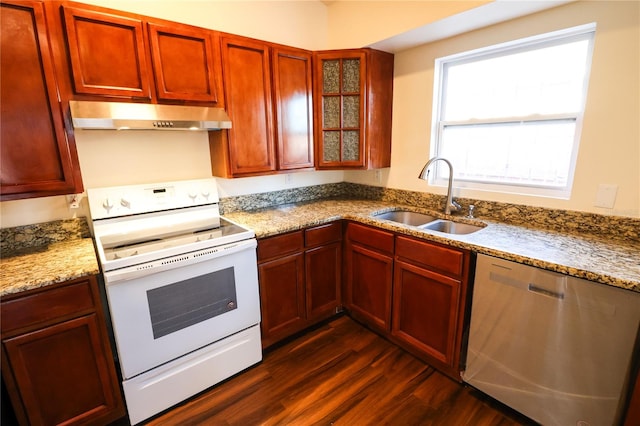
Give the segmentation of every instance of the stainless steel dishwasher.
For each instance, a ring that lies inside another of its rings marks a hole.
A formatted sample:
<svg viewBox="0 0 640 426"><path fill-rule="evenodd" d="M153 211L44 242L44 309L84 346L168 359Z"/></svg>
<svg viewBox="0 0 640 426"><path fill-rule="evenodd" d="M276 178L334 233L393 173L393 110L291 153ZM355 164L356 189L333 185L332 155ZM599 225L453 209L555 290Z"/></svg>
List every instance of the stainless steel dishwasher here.
<svg viewBox="0 0 640 426"><path fill-rule="evenodd" d="M563 425L596 426L616 424L619 420L640 318L640 293L591 282L484 255L478 255L473 296L466 369L463 373L464 381L543 425Z"/></svg>

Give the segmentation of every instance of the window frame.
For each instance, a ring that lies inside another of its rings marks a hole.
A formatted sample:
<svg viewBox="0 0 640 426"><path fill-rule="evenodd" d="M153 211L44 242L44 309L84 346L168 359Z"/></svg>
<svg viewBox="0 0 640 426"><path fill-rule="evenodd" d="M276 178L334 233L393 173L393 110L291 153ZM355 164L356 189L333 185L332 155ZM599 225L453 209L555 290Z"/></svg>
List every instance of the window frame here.
<svg viewBox="0 0 640 426"><path fill-rule="evenodd" d="M570 199L581 137L594 49L596 30L596 22L582 25L458 53L435 59L434 68L434 81L431 132L430 157L442 156L442 134L446 126L457 126L493 124L510 124L574 120L575 130L566 185L564 187L529 184L524 185L507 182L483 182L466 178L455 177L455 187L503 193L513 193L554 198ZM535 114L524 116L516 116L485 119L459 120L441 120L446 100L447 70L450 66L480 61L574 42L587 39L586 69L583 83L581 103L577 112L554 114ZM429 184L437 186L446 186L448 182L448 169L435 167L429 179Z"/></svg>

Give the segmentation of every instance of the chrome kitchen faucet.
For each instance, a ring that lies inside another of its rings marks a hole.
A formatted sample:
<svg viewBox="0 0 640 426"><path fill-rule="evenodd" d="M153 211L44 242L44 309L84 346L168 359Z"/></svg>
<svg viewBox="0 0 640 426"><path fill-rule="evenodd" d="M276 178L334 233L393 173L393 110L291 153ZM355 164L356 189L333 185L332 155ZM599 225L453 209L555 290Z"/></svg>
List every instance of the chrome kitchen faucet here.
<svg viewBox="0 0 640 426"><path fill-rule="evenodd" d="M440 157L433 157L426 163L418 177L426 181L428 179L429 171L429 166L433 163L440 160L444 161L448 165L449 169L449 174L447 196L444 212L446 215L450 215L452 212L460 210L462 207L457 202L453 200L452 194L453 172L453 167L450 161L444 158Z"/></svg>

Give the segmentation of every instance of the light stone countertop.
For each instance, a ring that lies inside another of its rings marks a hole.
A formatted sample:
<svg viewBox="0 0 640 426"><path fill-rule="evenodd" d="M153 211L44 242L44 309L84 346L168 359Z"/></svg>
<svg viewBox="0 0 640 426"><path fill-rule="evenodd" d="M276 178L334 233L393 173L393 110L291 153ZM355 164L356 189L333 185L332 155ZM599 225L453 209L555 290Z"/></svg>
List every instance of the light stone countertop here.
<svg viewBox="0 0 640 426"><path fill-rule="evenodd" d="M38 288L90 275L95 275L100 273L92 238L78 238L64 241L55 242L26 253L0 258L0 297L15 293Z"/></svg>
<svg viewBox="0 0 640 426"><path fill-rule="evenodd" d="M476 224L486 224L485 228L472 234L462 235L443 234L376 218L372 214L401 209L427 213L443 219L444 214L415 207L381 201L363 200L323 200L319 201L284 205L256 211L234 211L223 216L254 230L259 239L341 219L346 219L396 232L485 254L633 291L640 292L640 244L588 235L577 235L504 224L481 219L469 220L454 215L453 220Z"/></svg>

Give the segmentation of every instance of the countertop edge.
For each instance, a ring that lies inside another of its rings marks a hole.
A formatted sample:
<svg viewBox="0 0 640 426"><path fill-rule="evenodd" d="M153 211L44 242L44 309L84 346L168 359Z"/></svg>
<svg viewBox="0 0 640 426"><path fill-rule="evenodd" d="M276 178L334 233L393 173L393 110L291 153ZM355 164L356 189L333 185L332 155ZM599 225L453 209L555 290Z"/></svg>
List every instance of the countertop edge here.
<svg viewBox="0 0 640 426"><path fill-rule="evenodd" d="M0 298L10 295L88 276L100 274L97 258L92 238L80 238L51 244L44 249L34 252L0 259ZM36 263L40 268L32 268Z"/></svg>

